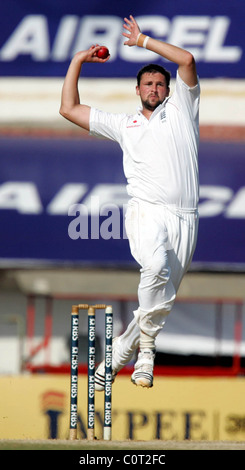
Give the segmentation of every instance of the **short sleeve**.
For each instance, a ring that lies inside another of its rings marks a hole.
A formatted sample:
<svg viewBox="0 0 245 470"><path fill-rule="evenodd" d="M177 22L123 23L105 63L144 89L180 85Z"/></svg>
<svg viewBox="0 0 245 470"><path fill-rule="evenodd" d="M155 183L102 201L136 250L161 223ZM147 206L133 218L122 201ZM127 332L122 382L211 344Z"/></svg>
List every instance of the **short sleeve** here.
<svg viewBox="0 0 245 470"><path fill-rule="evenodd" d="M170 97L171 101L175 103L181 111L193 121L197 119L199 114L200 94L200 86L199 81L194 87L190 87L183 81L179 75L177 70L175 89L173 94L171 98Z"/></svg>
<svg viewBox="0 0 245 470"><path fill-rule="evenodd" d="M104 112L99 110L95 108L91 108L90 117L90 134L99 137L104 137L115 141L120 142L121 136L121 128L122 122L126 115L124 114L117 114Z"/></svg>

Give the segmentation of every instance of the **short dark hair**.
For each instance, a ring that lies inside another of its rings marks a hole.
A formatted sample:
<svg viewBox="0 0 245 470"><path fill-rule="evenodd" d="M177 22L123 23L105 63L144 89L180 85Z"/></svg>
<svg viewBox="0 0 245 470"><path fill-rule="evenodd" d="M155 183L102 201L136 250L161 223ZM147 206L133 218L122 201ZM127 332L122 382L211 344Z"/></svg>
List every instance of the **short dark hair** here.
<svg viewBox="0 0 245 470"><path fill-rule="evenodd" d="M157 64L149 64L140 69L137 75L137 85L139 86L143 74L146 73L156 73L158 72L165 76L166 82L167 87L169 87L171 75L169 71L168 71L163 67Z"/></svg>

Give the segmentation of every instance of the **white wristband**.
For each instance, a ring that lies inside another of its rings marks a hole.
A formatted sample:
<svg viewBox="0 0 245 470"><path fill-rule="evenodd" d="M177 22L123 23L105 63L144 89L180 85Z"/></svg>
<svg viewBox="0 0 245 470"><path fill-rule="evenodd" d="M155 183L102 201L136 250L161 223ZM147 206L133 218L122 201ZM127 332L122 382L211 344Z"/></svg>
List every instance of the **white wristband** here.
<svg viewBox="0 0 245 470"><path fill-rule="evenodd" d="M136 44L137 45L138 45L138 41L141 34L141 32L140 32L137 37Z"/></svg>
<svg viewBox="0 0 245 470"><path fill-rule="evenodd" d="M139 33L137 37L136 44L137 46L141 47L146 48L148 40L149 40L149 36L147 36L141 33Z"/></svg>
<svg viewBox="0 0 245 470"><path fill-rule="evenodd" d="M143 43L143 48L146 48L148 40L149 40L149 36L146 36Z"/></svg>

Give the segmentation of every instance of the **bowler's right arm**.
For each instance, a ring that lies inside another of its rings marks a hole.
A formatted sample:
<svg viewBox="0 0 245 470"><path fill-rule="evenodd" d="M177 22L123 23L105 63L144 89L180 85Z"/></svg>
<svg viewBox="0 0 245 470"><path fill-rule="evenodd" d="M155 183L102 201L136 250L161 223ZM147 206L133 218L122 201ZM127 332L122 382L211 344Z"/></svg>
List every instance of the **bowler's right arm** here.
<svg viewBox="0 0 245 470"><path fill-rule="evenodd" d="M101 46L96 46L91 46L89 50L78 52L73 58L68 69L63 85L61 99L60 113L63 117L84 129L89 131L90 106L80 103L80 98L78 88L78 82L83 64L88 62L101 63L108 61L110 56L105 59L100 59L95 55Z"/></svg>

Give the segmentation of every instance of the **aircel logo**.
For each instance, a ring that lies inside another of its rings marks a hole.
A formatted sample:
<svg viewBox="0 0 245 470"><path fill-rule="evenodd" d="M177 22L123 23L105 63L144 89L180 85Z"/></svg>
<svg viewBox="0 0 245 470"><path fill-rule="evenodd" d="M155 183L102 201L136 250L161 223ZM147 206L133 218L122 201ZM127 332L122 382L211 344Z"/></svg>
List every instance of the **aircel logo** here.
<svg viewBox="0 0 245 470"><path fill-rule="evenodd" d="M27 15L19 23L2 45L0 52L0 61L13 61L21 55L29 55L32 60L43 62L48 60L55 61L67 61L79 50L87 49L91 44L104 42L109 46L112 61L118 58L130 62L151 61L156 56L150 51L139 48L129 48L123 46L124 38L122 38L122 19L116 16L106 15L81 17L74 15L66 15L61 18L55 33L55 37L51 40L49 29L49 19L44 15ZM146 15L136 18L142 30L147 32L152 36L188 49L193 53L197 61L233 63L240 61L243 51L239 45L227 45L227 39L231 24L229 16L175 16L171 20L165 16L155 15Z"/></svg>
<svg viewBox="0 0 245 470"><path fill-rule="evenodd" d="M14 210L21 214L39 215L44 212L49 215L69 216L74 217L76 212L80 207L81 214L84 213L94 216L100 213L101 215L106 216L106 211L110 208L119 208L120 211L127 205L128 197L125 185L117 184L97 184L92 189L85 183L65 183L46 205L43 204L36 184L32 182L24 182L8 181L0 185L0 210ZM200 217L213 217L222 215L226 218L230 218L245 219L245 186L240 188L235 193L230 187L218 185L200 185L200 198L199 211Z"/></svg>

